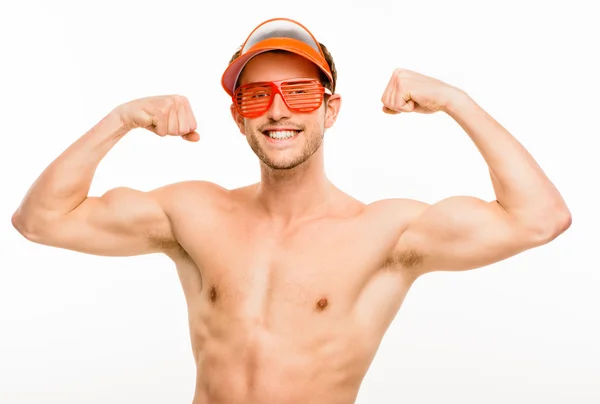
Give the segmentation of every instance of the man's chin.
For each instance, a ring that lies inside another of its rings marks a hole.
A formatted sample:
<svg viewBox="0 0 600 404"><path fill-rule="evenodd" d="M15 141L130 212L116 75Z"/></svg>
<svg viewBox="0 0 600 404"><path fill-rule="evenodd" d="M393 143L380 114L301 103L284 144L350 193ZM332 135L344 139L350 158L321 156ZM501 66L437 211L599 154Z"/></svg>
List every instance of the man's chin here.
<svg viewBox="0 0 600 404"><path fill-rule="evenodd" d="M264 165L265 165L269 168L276 171L288 171L293 169L302 164L302 161L274 161L266 159L263 159L262 161Z"/></svg>
<svg viewBox="0 0 600 404"><path fill-rule="evenodd" d="M304 163L307 160L297 156L294 158L281 158L284 156L274 156L264 155L259 158L265 166L273 170L280 171L284 171L293 169Z"/></svg>

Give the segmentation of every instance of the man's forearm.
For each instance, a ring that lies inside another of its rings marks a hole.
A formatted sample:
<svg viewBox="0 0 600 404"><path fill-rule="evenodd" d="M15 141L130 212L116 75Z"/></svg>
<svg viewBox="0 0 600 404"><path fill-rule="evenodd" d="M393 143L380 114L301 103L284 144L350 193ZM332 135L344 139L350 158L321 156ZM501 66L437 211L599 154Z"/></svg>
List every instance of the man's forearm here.
<svg viewBox="0 0 600 404"><path fill-rule="evenodd" d="M561 195L528 151L500 124L477 104L466 94L457 90L446 105L445 112L455 120L471 138L488 165L497 199L504 209L526 226L547 226L552 228L542 231L557 231L554 227L568 226L566 222L570 222L570 214Z"/></svg>
<svg viewBox="0 0 600 404"><path fill-rule="evenodd" d="M96 169L100 162L110 150L126 132L117 116L111 114L104 118L71 145L46 168L32 185L15 215L24 219L46 213L51 214L65 214L78 206L87 197Z"/></svg>

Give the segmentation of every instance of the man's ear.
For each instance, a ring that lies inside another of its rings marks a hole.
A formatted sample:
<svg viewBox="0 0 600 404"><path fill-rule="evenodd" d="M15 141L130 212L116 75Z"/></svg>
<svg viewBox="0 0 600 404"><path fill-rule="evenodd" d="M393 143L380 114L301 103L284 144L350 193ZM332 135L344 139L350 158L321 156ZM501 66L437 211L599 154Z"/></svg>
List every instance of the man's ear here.
<svg viewBox="0 0 600 404"><path fill-rule="evenodd" d="M230 107L230 110L232 117L234 120L239 129L241 134L245 136L245 127L243 118L238 112L234 104L232 103Z"/></svg>
<svg viewBox="0 0 600 404"><path fill-rule="evenodd" d="M335 122L338 116L341 106L342 100L341 95L337 94L332 94L327 101L325 119L325 128L331 128Z"/></svg>

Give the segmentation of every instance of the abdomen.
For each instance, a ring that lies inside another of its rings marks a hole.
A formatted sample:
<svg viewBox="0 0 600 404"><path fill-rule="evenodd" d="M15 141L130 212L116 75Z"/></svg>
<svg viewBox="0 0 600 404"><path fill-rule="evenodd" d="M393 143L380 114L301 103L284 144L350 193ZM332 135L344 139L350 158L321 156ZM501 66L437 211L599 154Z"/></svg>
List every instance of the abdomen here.
<svg viewBox="0 0 600 404"><path fill-rule="evenodd" d="M242 317L214 313L210 318L205 318L203 324L197 324L192 335L197 341L196 357L198 369L196 398L195 403L282 403L348 404L354 402L363 377L373 357L376 348L348 316L338 319L331 316L327 319L319 318L317 313L310 316L314 317L311 322L299 315L288 317L287 324L271 321L270 326L263 322Z"/></svg>

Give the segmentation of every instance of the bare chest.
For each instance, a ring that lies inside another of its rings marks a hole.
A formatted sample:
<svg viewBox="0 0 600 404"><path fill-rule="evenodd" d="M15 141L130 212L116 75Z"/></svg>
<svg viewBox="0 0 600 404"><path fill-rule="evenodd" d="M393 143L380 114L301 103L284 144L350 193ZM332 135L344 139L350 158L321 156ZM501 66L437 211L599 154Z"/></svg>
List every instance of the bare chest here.
<svg viewBox="0 0 600 404"><path fill-rule="evenodd" d="M266 231L254 231L234 230L215 239L210 247L199 253L203 280L211 301L221 300L221 304L234 304L243 302L252 310L267 310L271 307L287 307L319 312L343 309L342 303L350 300L360 289L362 284L368 280L368 272L375 270L375 260L369 258L370 254L362 254L353 248L350 235L323 229L314 228L301 230L291 234L279 234Z"/></svg>
<svg viewBox="0 0 600 404"><path fill-rule="evenodd" d="M211 316L218 313L239 324L247 324L251 327L283 328L300 332L303 325L321 321L323 327L336 321L375 322L377 326L387 323L406 294L410 285L402 280L402 274L384 268L397 238L397 227L383 222L367 218L325 219L282 230L248 216L227 215L198 222L191 219L182 223L177 230L178 239L189 256L188 274L180 271L183 287L189 302L194 301L193 311ZM299 327L290 327L293 322Z"/></svg>
<svg viewBox="0 0 600 404"><path fill-rule="evenodd" d="M317 312L330 312L349 309L349 304L357 299L368 282L381 268L387 257L393 237L371 229L365 224L355 220L324 220L304 225L291 230L277 230L247 218L220 218L218 226L210 226L215 230L208 233L198 232L192 222L182 232L183 237L182 244L197 266L202 278L202 295L214 305L242 305L252 311L266 311L274 307L287 307Z"/></svg>

